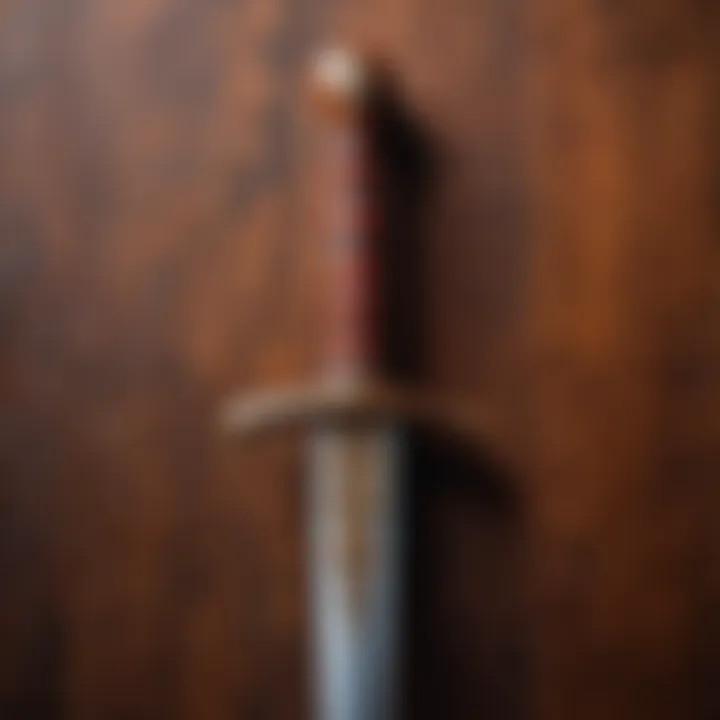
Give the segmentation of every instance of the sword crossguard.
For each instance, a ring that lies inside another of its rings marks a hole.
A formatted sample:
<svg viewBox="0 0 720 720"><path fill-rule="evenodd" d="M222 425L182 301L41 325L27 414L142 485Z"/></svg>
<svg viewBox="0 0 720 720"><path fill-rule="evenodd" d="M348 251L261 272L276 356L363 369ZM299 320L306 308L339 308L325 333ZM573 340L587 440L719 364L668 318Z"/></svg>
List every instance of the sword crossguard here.
<svg viewBox="0 0 720 720"><path fill-rule="evenodd" d="M299 386L241 395L227 402L222 411L221 422L224 430L250 437L279 428L308 425L379 425L399 423L429 428L440 433L471 441L485 440L494 433L492 417L464 407L460 402L429 393L384 383L351 384L327 382L313 386Z"/></svg>

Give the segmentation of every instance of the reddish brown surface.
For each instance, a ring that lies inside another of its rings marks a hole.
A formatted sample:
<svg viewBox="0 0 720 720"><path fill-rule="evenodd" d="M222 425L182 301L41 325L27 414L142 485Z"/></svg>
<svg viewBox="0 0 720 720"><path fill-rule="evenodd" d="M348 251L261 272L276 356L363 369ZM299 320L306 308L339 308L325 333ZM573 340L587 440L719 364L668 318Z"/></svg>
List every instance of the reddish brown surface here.
<svg viewBox="0 0 720 720"><path fill-rule="evenodd" d="M222 442L212 421L219 401L232 389L301 378L312 370L314 245L304 237L300 76L309 53L341 17L313 2L149 0L10 0L0 12L0 718L297 718L305 702L302 464L297 438L282 437L243 451ZM439 192L433 207L428 269L428 383L489 403L505 421L514 464L510 475L528 496L500 497L443 453L423 456L415 516L410 705L417 715L469 717L606 718L713 718L718 716L720 565L720 328L718 12L715 2L636 0L630 2L377 0L348 9L347 20L387 52L411 104L435 131L439 156ZM521 572L526 539L530 553L529 584Z"/></svg>

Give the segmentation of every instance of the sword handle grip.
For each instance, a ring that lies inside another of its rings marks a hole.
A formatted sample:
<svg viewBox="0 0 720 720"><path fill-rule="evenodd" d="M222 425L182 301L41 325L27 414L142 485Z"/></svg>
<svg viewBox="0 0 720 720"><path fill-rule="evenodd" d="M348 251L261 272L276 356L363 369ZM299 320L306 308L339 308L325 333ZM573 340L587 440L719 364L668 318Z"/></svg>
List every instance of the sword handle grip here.
<svg viewBox="0 0 720 720"><path fill-rule="evenodd" d="M325 247L323 258L325 323L322 362L326 379L353 383L364 382L373 378L380 371L378 340L379 314L378 240L381 218L378 188L378 172L372 128L373 73L369 62L354 53L344 50L328 50L317 59L312 80L320 127L318 156L321 186L320 229Z"/></svg>

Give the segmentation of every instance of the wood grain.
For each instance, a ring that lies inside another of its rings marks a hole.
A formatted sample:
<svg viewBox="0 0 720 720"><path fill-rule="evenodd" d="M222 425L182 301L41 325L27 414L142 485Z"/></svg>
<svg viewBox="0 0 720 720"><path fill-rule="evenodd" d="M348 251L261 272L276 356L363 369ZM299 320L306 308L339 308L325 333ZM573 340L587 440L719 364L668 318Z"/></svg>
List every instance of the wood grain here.
<svg viewBox="0 0 720 720"><path fill-rule="evenodd" d="M529 18L533 128L529 131L535 225L528 316L533 363L534 499L536 569L540 594L536 686L540 716L704 718L718 715L720 698L710 678L720 650L714 610L718 597L717 477L720 470L720 431L717 321L720 316L717 192L718 152L718 9L705 3L631 3L624 7L611 3L544 3Z"/></svg>

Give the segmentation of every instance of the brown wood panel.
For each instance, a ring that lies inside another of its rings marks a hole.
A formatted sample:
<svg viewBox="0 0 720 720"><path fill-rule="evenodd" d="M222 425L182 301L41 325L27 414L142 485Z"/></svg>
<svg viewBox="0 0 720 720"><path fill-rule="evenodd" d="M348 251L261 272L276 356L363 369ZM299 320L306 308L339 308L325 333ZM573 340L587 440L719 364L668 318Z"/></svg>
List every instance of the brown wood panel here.
<svg viewBox="0 0 720 720"><path fill-rule="evenodd" d="M219 401L234 385L302 370L305 256L294 225L298 74L307 43L304 27L313 17L306 5L280 2L30 2L3 5L0 50L0 224L2 228L2 613L0 715L4 718L295 717L304 697L302 535L298 466L287 442L249 459L221 444L214 419Z"/></svg>
<svg viewBox="0 0 720 720"><path fill-rule="evenodd" d="M540 592L535 685L541 717L717 717L720 706L714 675L720 651L716 614L719 585L717 513L720 469L720 335L720 254L718 246L718 10L714 4L662 2L584 3L540 3L529 13L528 40L532 124L529 131L534 225L528 312L532 356L532 408L536 570Z"/></svg>
<svg viewBox="0 0 720 720"><path fill-rule="evenodd" d="M419 437L414 446L408 620L409 706L416 717L715 718L720 711L714 671L719 661L720 548L715 513L720 507L720 260L718 218L720 17L715 2L558 0L381 0L337 6L281 0L8 0L0 11L0 718L294 718L306 716L302 460L300 437L285 435L243 450L220 438L214 420L219 401L233 389L302 378L312 371L315 333L312 282L317 250L305 232L305 132L301 80L307 56L336 27L366 38L390 59L409 107L430 131L437 157L436 190L426 209L426 382L491 407L505 428L510 466L497 468Z"/></svg>

